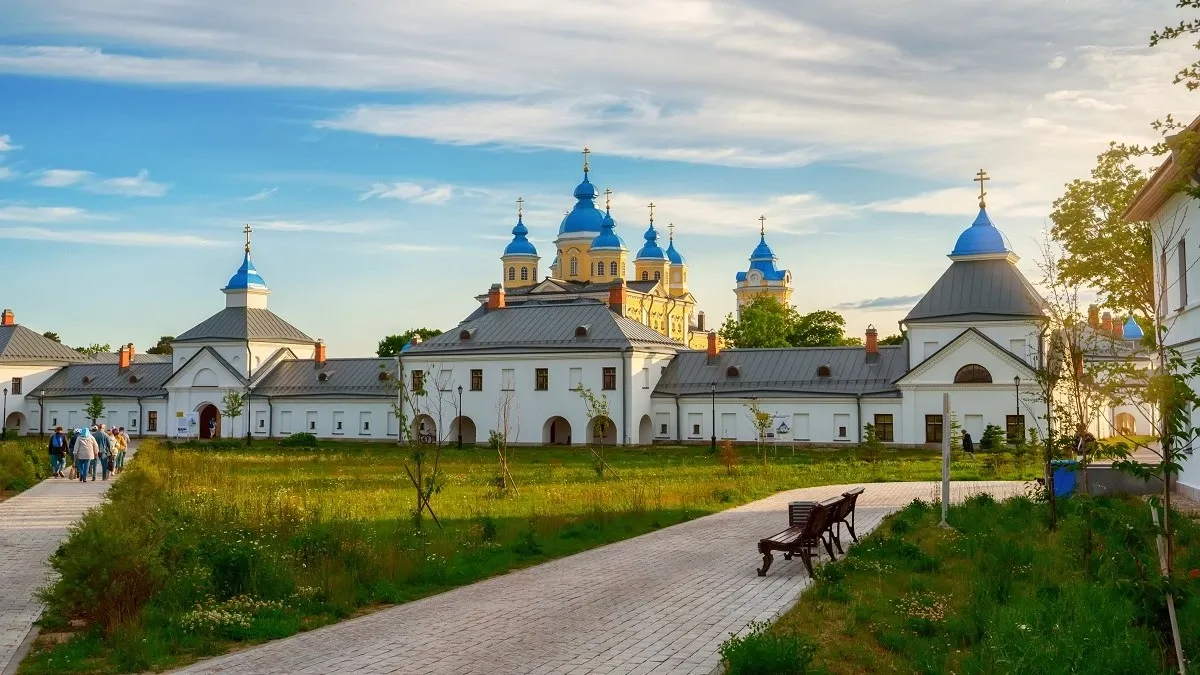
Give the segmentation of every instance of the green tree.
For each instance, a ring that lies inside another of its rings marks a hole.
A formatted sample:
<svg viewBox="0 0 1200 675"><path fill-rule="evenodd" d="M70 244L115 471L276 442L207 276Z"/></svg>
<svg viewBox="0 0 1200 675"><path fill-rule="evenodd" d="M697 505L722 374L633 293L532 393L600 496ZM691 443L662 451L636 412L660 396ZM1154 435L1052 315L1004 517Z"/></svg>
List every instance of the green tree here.
<svg viewBox="0 0 1200 675"><path fill-rule="evenodd" d="M222 400L222 409L221 411L223 418L229 421L229 428L225 436L231 437L233 434L232 423L233 419L241 416L245 402L245 397L241 392L234 390L229 390L225 394Z"/></svg>
<svg viewBox="0 0 1200 675"><path fill-rule="evenodd" d="M51 331L44 332L42 336L53 341L61 344L62 341L59 335L55 332Z"/></svg>
<svg viewBox="0 0 1200 675"><path fill-rule="evenodd" d="M732 347L741 348L777 348L790 346L789 337L795 325L797 316L794 309L769 296L760 296L753 299L741 309L740 317L736 318L730 313L719 332L720 336Z"/></svg>
<svg viewBox="0 0 1200 675"><path fill-rule="evenodd" d="M169 355L173 353L173 350L171 344L175 338L172 336L161 336L156 345L147 349L145 353L154 354L164 354Z"/></svg>
<svg viewBox="0 0 1200 675"><path fill-rule="evenodd" d="M89 402L84 408L85 415L90 419L94 426L98 419L103 416L106 409L104 400L102 396L98 394L93 394Z"/></svg>
<svg viewBox="0 0 1200 675"><path fill-rule="evenodd" d="M905 336L902 334L894 334L880 339L878 343L880 345L900 345L904 344Z"/></svg>
<svg viewBox="0 0 1200 675"><path fill-rule="evenodd" d="M442 334L442 330L429 328L415 328L400 334L387 336L378 343L377 356L382 357L395 357L400 353L404 346L408 344L414 337L419 336L423 341Z"/></svg>
<svg viewBox="0 0 1200 675"><path fill-rule="evenodd" d="M1067 184L1065 193L1052 204L1050 236L1062 246L1063 256L1058 262L1061 281L1067 285L1092 287L1099 291L1100 304L1108 307L1132 310L1143 317L1151 317L1155 303L1152 256L1152 241L1150 223L1143 221L1127 222L1121 216L1148 177L1133 161L1151 152L1148 148L1111 143L1108 149L1099 155L1089 178L1074 180Z"/></svg>
<svg viewBox="0 0 1200 675"><path fill-rule="evenodd" d="M97 354L110 352L111 348L109 344L92 343L91 345L80 347L76 347L75 350L80 353L88 356L92 356Z"/></svg>

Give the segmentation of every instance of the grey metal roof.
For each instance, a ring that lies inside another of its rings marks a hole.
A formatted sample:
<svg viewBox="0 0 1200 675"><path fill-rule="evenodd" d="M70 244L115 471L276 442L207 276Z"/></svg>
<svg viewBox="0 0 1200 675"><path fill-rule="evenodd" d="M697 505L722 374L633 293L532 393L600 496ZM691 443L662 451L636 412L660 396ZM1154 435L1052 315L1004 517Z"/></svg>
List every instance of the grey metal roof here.
<svg viewBox="0 0 1200 675"><path fill-rule="evenodd" d="M303 343L313 343L313 339L269 310L263 308L227 307L175 338L175 342L210 340L250 340Z"/></svg>
<svg viewBox="0 0 1200 675"><path fill-rule="evenodd" d="M137 353L135 352L132 363L171 363L173 358L171 354L157 354ZM115 364L119 363L119 353L109 352L102 352L90 356L89 361L96 363L108 363Z"/></svg>
<svg viewBox="0 0 1200 675"><path fill-rule="evenodd" d="M603 303L594 300L578 299L568 303L527 303L488 312L465 321L453 330L414 346L404 355L417 355L452 352L503 351L517 351L539 348L557 350L617 350L634 346L652 348L680 349L682 345L660 333L633 320L616 315ZM576 337L576 327L587 326L587 337ZM460 337L465 330L471 332L468 340Z"/></svg>
<svg viewBox="0 0 1200 675"><path fill-rule="evenodd" d="M87 360L86 356L70 348L18 324L7 326L0 326L0 363L39 362L49 361L68 362L83 362Z"/></svg>
<svg viewBox="0 0 1200 675"><path fill-rule="evenodd" d="M397 394L395 383L398 362L393 358L345 358L327 360L323 367L318 367L316 361L311 359L285 361L277 365L252 391L254 396L286 397L291 396L303 397L326 396L358 397L362 396L394 398ZM380 372L387 372L390 379L380 380Z"/></svg>
<svg viewBox="0 0 1200 675"><path fill-rule="evenodd" d="M73 364L62 368L25 398L37 399L39 395L51 398L98 395L109 397L165 397L168 391L163 387L172 374L171 362L157 362L139 363L135 361L128 369L121 369L116 364L98 363Z"/></svg>
<svg viewBox="0 0 1200 675"><path fill-rule="evenodd" d="M969 320L993 320L1001 318L1045 317L1041 296L1014 264L1004 259L983 259L979 260L956 260L905 317L905 322L917 322L944 319Z"/></svg>
<svg viewBox="0 0 1200 675"><path fill-rule="evenodd" d="M711 361L705 351L685 351L678 353L667 367L653 393L655 397L676 396L710 396L715 382L718 396L770 395L775 396L843 396L850 395L899 396L899 391L892 383L907 371L907 346L880 346L878 357L868 358L864 347L823 347L764 349L731 349L722 351ZM818 368L829 366L831 377L818 377ZM737 376L730 375L730 367L737 367Z"/></svg>

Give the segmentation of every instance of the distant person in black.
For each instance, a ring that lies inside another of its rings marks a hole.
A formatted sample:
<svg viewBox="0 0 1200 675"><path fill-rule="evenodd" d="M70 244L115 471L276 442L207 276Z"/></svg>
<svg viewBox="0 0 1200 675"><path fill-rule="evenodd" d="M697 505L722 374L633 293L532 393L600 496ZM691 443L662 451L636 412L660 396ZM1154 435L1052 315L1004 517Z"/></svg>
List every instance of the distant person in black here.
<svg viewBox="0 0 1200 675"><path fill-rule="evenodd" d="M974 444L971 436L968 432L964 430L962 436L962 443L964 451L971 455L973 458L974 452Z"/></svg>

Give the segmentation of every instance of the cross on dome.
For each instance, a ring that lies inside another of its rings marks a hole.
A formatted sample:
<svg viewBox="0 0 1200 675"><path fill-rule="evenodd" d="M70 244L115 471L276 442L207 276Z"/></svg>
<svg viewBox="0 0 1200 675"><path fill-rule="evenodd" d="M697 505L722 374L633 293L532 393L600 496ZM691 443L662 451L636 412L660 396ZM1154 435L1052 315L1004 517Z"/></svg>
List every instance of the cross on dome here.
<svg viewBox="0 0 1200 675"><path fill-rule="evenodd" d="M985 182L990 179L985 170L981 168L972 181L980 183L980 191L979 204L980 208L986 208L986 203L985 198L987 193L985 189Z"/></svg>

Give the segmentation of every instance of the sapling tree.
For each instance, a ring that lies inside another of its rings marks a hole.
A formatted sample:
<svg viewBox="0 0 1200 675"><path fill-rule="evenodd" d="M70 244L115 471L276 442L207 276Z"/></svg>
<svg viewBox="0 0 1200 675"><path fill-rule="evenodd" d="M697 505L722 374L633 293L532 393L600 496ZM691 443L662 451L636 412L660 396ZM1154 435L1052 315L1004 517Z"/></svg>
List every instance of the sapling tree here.
<svg viewBox="0 0 1200 675"><path fill-rule="evenodd" d="M748 403L744 404L747 410L747 415L756 433L757 448L763 465L767 465L766 445L765 441L773 426L773 416L761 408L757 399L751 399Z"/></svg>
<svg viewBox="0 0 1200 675"><path fill-rule="evenodd" d="M222 399L222 407L221 411L223 418L229 422L228 427L228 435L232 436L233 432L233 420L241 416L245 402L245 397L241 392L234 390L227 391Z"/></svg>
<svg viewBox="0 0 1200 675"><path fill-rule="evenodd" d="M581 383L575 390L584 404L586 415L594 427L598 442L598 449L589 444L589 448L597 460L597 473L602 477L605 469L618 478L620 477L604 459L604 440L611 422L607 396L603 394L596 396L592 390L584 387Z"/></svg>
<svg viewBox="0 0 1200 675"><path fill-rule="evenodd" d="M84 410L86 416L91 419L92 425L96 424L98 419L103 416L106 409L104 400L102 396L98 394L93 394L90 399L88 404L85 405Z"/></svg>

